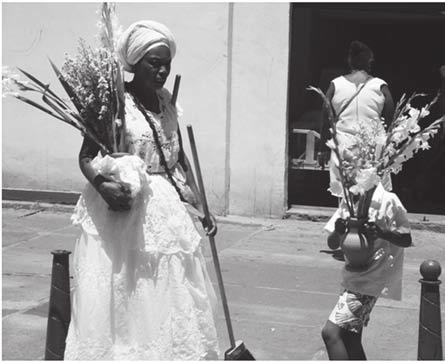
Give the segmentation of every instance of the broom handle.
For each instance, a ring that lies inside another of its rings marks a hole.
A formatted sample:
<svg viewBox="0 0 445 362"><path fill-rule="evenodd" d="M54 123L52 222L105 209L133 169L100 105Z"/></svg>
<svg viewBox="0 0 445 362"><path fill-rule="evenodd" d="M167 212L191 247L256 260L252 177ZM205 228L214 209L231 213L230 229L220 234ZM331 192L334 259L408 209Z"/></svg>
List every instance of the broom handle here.
<svg viewBox="0 0 445 362"><path fill-rule="evenodd" d="M228 305L223 282L222 276L215 240L213 236L208 236L211 248L218 284L223 306L225 318L229 336L231 347L232 348L236 347L231 320ZM207 202L205 192L201 171L198 158L197 150L192 127L191 125L187 125L187 129L194 161L197 180L198 182L204 214L207 221L211 220Z"/></svg>
<svg viewBox="0 0 445 362"><path fill-rule="evenodd" d="M176 102L178 94L180 81L181 79L181 75L177 74L179 75L176 75L173 89L172 96L170 101L172 106L176 106Z"/></svg>

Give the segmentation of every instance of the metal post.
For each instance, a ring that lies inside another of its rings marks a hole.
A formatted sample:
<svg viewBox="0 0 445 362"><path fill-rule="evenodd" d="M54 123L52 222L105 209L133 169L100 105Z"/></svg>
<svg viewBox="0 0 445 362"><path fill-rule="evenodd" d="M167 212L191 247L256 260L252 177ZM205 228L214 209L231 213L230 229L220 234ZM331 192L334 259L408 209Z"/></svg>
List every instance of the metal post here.
<svg viewBox="0 0 445 362"><path fill-rule="evenodd" d="M71 316L70 299L69 263L69 255L71 252L64 250L56 250L52 252L53 256L52 274L49 304L47 331L45 354L45 360L63 360L65 348L65 341L67 334Z"/></svg>
<svg viewBox="0 0 445 362"><path fill-rule="evenodd" d="M439 286L441 282L438 278L441 272L441 266L437 261L431 260L427 260L422 263L420 267L420 272L423 278L419 280L421 284L420 314L419 321L418 360L443 360L441 329L441 321L440 298Z"/></svg>

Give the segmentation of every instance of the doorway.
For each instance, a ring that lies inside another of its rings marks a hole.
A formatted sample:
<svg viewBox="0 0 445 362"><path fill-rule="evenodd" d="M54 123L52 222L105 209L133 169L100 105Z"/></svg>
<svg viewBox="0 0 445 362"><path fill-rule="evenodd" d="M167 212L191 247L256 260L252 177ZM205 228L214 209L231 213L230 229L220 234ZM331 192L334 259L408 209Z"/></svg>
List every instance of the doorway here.
<svg viewBox="0 0 445 362"><path fill-rule="evenodd" d="M439 67L445 63L445 48L442 43L445 32L445 4L433 3L294 3L291 7L291 46L289 80L289 165L288 200L289 208L293 205L336 206L338 201L327 190L329 182L329 173L327 169L322 170L315 162L315 156L320 146L318 136L321 126L321 103L319 96L306 90L307 86L314 85L325 91L332 79L347 72L346 65L347 48L352 40L361 40L374 50L376 61L372 75L385 79L396 102L403 93L422 92L430 95L424 102L433 98L440 86ZM431 149L420 153L405 163L402 172L392 176L394 191L410 212L445 214L445 132L441 132L430 142ZM432 122L440 116L439 110L434 108L424 125Z"/></svg>

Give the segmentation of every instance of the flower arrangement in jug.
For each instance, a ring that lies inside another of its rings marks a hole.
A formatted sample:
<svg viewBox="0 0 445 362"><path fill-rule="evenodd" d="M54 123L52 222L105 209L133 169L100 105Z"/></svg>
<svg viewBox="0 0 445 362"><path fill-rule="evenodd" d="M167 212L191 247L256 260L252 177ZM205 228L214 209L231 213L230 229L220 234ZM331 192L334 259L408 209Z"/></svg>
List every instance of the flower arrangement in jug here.
<svg viewBox="0 0 445 362"><path fill-rule="evenodd" d="M336 126L337 116L330 102L319 88L311 87L307 89L317 92L322 98L324 106L328 115L332 137L326 144L334 153L335 165L340 173L340 182L332 182L330 190L333 194L341 194L347 206L351 217L355 217L357 212L354 208L353 195L363 196L379 184L385 174L392 173L396 174L401 171L403 163L414 156L417 151L430 148L428 140L437 133L441 125L445 120L445 115L424 128L420 127L419 122L429 115L431 106L437 101L438 96L421 109L413 108L412 103L413 99L423 96L425 94L413 94L409 99L404 95L398 103L395 110L394 117L385 133L381 131L384 127L380 119L372 125L361 126L363 121L359 120L357 126L357 133L352 136L352 143L345 146L338 142Z"/></svg>

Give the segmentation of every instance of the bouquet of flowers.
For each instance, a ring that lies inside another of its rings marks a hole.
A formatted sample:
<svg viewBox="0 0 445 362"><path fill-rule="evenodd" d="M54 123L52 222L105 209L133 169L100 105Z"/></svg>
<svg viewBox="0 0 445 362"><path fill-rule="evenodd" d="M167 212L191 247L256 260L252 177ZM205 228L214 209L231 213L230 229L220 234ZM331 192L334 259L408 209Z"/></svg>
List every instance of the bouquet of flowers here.
<svg viewBox="0 0 445 362"><path fill-rule="evenodd" d="M68 96L71 102L58 95L46 84L24 70L17 68L28 80L21 80L19 74L4 66L2 73L2 80L3 96L10 95L74 127L97 144L103 153L107 154L119 151L125 151L123 139L125 127L124 102L124 89L122 71L115 55L115 40L120 30L117 24L115 12L115 6L104 3L101 8L99 27L100 46L94 49L81 40L79 44L78 53L75 57L67 57L60 71L50 59L51 65ZM36 93L40 96L42 102L34 101L23 93Z"/></svg>
<svg viewBox="0 0 445 362"><path fill-rule="evenodd" d="M84 136L88 137L98 145L101 151L93 161L92 166L101 174L112 180L129 185L133 199L141 190L141 183L145 185L149 183L143 161L135 155L125 154L125 100L124 93L123 72L116 56L116 40L121 30L117 22L114 4L102 3L100 10L100 19L98 23L100 46L95 48L88 46L84 40L80 40L77 53L73 58L67 55L61 70L50 60L51 65L59 80L69 97L69 101L58 95L46 84L24 70L18 69L28 80L22 80L19 75L6 68L3 69L2 79L3 95L10 95L78 129ZM31 93L41 95L41 102L36 101L25 95Z"/></svg>
<svg viewBox="0 0 445 362"><path fill-rule="evenodd" d="M332 138L327 142L327 146L333 151L339 163L336 163L340 176L340 181L331 185L331 192L342 194L351 217L355 217L356 213L354 209L353 195L364 196L368 191L373 189L381 181L383 176L388 173L397 174L401 169L404 162L413 157L417 151L429 148L428 140L437 133L441 125L445 120L445 115L430 125L422 129L418 123L429 115L431 106L438 100L438 96L421 109L413 108L412 103L413 99L423 96L425 94L414 94L408 99L404 94L396 107L393 119L386 132L382 132L383 125L379 119L373 124L361 125L362 121L358 121L357 133L352 138L352 143L346 146L339 143L336 126L338 118L330 102L319 88L309 87L308 89L316 92L322 97L324 106L328 116Z"/></svg>

